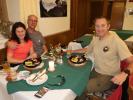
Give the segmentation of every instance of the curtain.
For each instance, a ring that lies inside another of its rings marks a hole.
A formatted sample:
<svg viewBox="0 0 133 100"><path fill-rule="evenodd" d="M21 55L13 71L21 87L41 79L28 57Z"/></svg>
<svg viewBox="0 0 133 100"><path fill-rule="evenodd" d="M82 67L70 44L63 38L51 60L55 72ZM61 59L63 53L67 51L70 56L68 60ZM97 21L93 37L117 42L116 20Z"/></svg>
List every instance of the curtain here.
<svg viewBox="0 0 133 100"><path fill-rule="evenodd" d="M0 19L3 20L8 21L9 19L8 18L8 14L7 9L6 0L0 0Z"/></svg>
<svg viewBox="0 0 133 100"><path fill-rule="evenodd" d="M27 17L31 14L33 14L37 16L37 1L39 0L20 0L20 17L21 21L25 23L26 25L27 23ZM39 3L39 2L38 1L38 3Z"/></svg>

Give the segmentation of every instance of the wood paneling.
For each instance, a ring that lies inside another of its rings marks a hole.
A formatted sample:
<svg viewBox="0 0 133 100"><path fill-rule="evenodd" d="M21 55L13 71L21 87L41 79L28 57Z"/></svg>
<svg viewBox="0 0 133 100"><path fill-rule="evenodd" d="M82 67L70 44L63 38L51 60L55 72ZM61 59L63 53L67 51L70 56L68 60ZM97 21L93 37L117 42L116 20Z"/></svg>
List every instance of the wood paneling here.
<svg viewBox="0 0 133 100"><path fill-rule="evenodd" d="M0 64L4 63L4 62L6 59L6 49L4 48L2 49L0 49Z"/></svg>
<svg viewBox="0 0 133 100"><path fill-rule="evenodd" d="M124 16L125 6L125 2L113 2L112 8L111 19L111 28L114 29L122 29Z"/></svg>
<svg viewBox="0 0 133 100"><path fill-rule="evenodd" d="M88 21L89 17L88 13L89 15L89 6L88 8L89 4L89 0L77 0L77 7L76 20L75 29L76 37L78 37L82 36L82 35L87 33Z"/></svg>
<svg viewBox="0 0 133 100"><path fill-rule="evenodd" d="M67 31L56 34L44 37L46 41L46 44L49 48L49 44L51 44L55 45L59 43L63 44L61 45L66 45L71 41L74 39L74 34L72 34L73 32L69 30L70 31Z"/></svg>
<svg viewBox="0 0 133 100"><path fill-rule="evenodd" d="M89 27L93 27L91 26L95 24L93 23L95 18L99 16L102 16L103 12L103 3L105 2L101 1L91 1L90 4L90 20Z"/></svg>

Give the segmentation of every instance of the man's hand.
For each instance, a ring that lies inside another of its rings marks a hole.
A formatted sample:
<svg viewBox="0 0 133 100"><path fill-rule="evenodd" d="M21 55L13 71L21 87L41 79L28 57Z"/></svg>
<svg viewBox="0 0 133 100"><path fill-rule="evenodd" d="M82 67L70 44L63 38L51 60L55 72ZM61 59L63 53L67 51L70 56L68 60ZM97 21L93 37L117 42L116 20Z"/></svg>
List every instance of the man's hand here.
<svg viewBox="0 0 133 100"><path fill-rule="evenodd" d="M13 41L8 41L7 44L8 47L12 49L16 49L18 45L18 43Z"/></svg>
<svg viewBox="0 0 133 100"><path fill-rule="evenodd" d="M121 72L121 73L113 77L111 80L114 84L121 85L122 85L122 84L126 79L128 75L129 74L124 73L126 72Z"/></svg>

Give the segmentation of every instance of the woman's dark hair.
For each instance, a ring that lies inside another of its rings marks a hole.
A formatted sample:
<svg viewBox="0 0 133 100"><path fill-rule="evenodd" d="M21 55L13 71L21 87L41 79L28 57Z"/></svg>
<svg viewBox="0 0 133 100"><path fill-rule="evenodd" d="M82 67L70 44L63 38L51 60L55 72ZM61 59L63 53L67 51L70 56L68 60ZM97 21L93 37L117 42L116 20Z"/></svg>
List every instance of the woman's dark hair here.
<svg viewBox="0 0 133 100"><path fill-rule="evenodd" d="M14 40L15 41L18 43L20 43L20 41L16 33L16 29L20 27L22 27L25 31L26 29L26 26L21 22L17 22L13 25L12 29L11 33L12 31L12 34L10 40ZM25 40L26 42L30 39L28 33L27 32L27 30L24 38L24 42Z"/></svg>

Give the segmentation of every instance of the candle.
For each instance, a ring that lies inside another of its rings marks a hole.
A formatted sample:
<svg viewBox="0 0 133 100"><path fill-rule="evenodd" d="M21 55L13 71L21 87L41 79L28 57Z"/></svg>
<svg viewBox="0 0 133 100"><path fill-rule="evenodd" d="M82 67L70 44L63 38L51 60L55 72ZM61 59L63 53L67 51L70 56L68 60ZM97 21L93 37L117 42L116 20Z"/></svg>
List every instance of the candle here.
<svg viewBox="0 0 133 100"><path fill-rule="evenodd" d="M54 61L49 61L49 66L48 71L52 71L51 72L55 70Z"/></svg>

